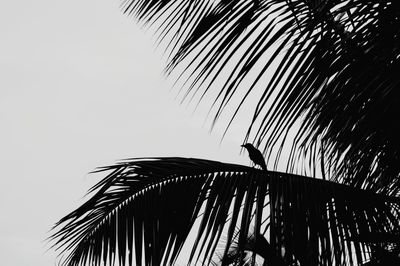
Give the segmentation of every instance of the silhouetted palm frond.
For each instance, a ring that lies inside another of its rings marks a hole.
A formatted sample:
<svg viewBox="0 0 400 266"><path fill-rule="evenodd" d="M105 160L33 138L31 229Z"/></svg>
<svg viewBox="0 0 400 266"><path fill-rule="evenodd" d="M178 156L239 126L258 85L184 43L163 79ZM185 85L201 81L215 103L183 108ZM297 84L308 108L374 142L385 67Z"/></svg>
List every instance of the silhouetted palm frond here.
<svg viewBox="0 0 400 266"><path fill-rule="evenodd" d="M169 265L175 262L195 222L197 235L190 243L192 251L187 259L191 266L200 261L206 263L210 261L223 234L224 245L222 256L226 258L233 242L239 250L250 250L269 260L277 257L288 265L298 263L302 265L355 265L367 260L377 244L398 242L400 229L400 202L397 198L380 195L326 181L289 174L260 170L244 166L198 159L172 158L129 159L113 166L105 167L99 170L111 172L90 190L92 197L80 207L59 221L55 227L56 232L52 236L55 246L64 254L68 254L63 265L95 265L112 264L115 260L121 265L150 265ZM250 232L255 236L252 249L247 240ZM383 237L371 239L374 234ZM235 234L235 227L240 230Z"/></svg>
<svg viewBox="0 0 400 266"><path fill-rule="evenodd" d="M215 100L213 106L215 121L225 109L229 108L228 114L233 120L242 109L252 108L253 115L248 117L249 128L245 141L259 144L268 155L275 150L279 160L279 149L288 139L287 135L294 134L293 151L288 161L289 170L295 172L301 164L298 159L304 154L314 168L319 156L328 174L350 185L396 195L400 187L400 154L400 127L397 121L400 114L400 6L399 1L389 0L212 0L156 0L150 1L124 0L124 12L135 14L139 20L154 23L160 38L167 40L172 57L168 68L174 68L180 62L185 66L181 78L186 85L184 99L201 99L209 94Z"/></svg>

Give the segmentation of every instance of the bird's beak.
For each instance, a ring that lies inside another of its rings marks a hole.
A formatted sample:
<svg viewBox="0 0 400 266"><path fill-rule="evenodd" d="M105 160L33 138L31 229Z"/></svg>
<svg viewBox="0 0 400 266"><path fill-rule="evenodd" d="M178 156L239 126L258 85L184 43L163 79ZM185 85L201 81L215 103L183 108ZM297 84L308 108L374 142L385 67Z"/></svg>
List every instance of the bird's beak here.
<svg viewBox="0 0 400 266"><path fill-rule="evenodd" d="M246 145L241 145L239 146L244 147Z"/></svg>

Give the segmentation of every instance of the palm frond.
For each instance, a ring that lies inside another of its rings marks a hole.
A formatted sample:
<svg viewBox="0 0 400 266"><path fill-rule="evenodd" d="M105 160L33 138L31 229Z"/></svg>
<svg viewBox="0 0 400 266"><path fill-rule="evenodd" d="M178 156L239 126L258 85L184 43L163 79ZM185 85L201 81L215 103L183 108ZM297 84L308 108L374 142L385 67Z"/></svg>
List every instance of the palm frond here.
<svg viewBox="0 0 400 266"><path fill-rule="evenodd" d="M191 158L146 158L128 160L99 170L111 172L92 189L93 196L80 207L59 221L55 227L56 232L51 236L57 249L67 256L62 265L74 266L88 264L95 265L113 265L115 261L122 265L172 265L177 259L188 236L196 221L196 238L190 242L192 252L187 260L190 265L201 262L206 264L211 262L222 236L225 243L221 256L226 257L234 241L240 250L248 249L248 235L255 234L255 243L269 242L269 252L289 265L296 263L303 265L357 265L369 258L375 244L364 240L375 234L386 235L381 240L386 243L398 239L400 230L400 202L398 198L385 196L326 181L289 174L259 170L245 166ZM259 248L254 248L252 252L261 253ZM241 229L235 234L235 228Z"/></svg>
<svg viewBox="0 0 400 266"><path fill-rule="evenodd" d="M228 113L227 129L242 110L253 110L252 116L248 116L249 128L244 142L258 143L267 154L274 153L279 161L280 148L288 141L287 135L295 134L293 151L287 161L291 171L295 173L301 164L297 158L305 155L305 161L310 160L312 169L323 156L327 174L347 184L393 195L397 194L400 188L399 143L400 128L396 120L399 115L400 53L400 3L392 0L285 0L178 1L155 0L151 1L125 0L124 11L136 15L139 20L155 23L159 35L168 42L172 56L168 69L172 69L179 64L185 65L181 78L186 91L183 97L189 101L196 99L200 101L210 94L214 101L213 107L214 121L219 120L224 110L235 110ZM322 140L324 149L320 148Z"/></svg>

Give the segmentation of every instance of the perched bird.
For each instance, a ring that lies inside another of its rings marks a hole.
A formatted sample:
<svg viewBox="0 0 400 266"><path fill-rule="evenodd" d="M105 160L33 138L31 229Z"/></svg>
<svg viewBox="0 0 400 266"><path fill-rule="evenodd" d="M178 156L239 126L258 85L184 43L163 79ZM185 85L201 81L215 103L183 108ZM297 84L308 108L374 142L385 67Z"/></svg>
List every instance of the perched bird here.
<svg viewBox="0 0 400 266"><path fill-rule="evenodd" d="M253 162L255 165L259 165L263 170L267 170L266 164L263 156L262 153L251 144L249 143L245 143L247 144L241 145L241 146L247 149L250 158Z"/></svg>

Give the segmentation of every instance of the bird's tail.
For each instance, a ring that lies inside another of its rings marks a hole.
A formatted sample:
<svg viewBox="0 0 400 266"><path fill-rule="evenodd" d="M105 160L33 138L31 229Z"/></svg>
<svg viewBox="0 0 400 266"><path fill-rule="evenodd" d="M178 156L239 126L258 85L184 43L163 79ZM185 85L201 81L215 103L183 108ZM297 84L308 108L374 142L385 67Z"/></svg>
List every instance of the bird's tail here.
<svg viewBox="0 0 400 266"><path fill-rule="evenodd" d="M261 165L260 165L263 170L267 171L267 167L265 161L263 161Z"/></svg>

